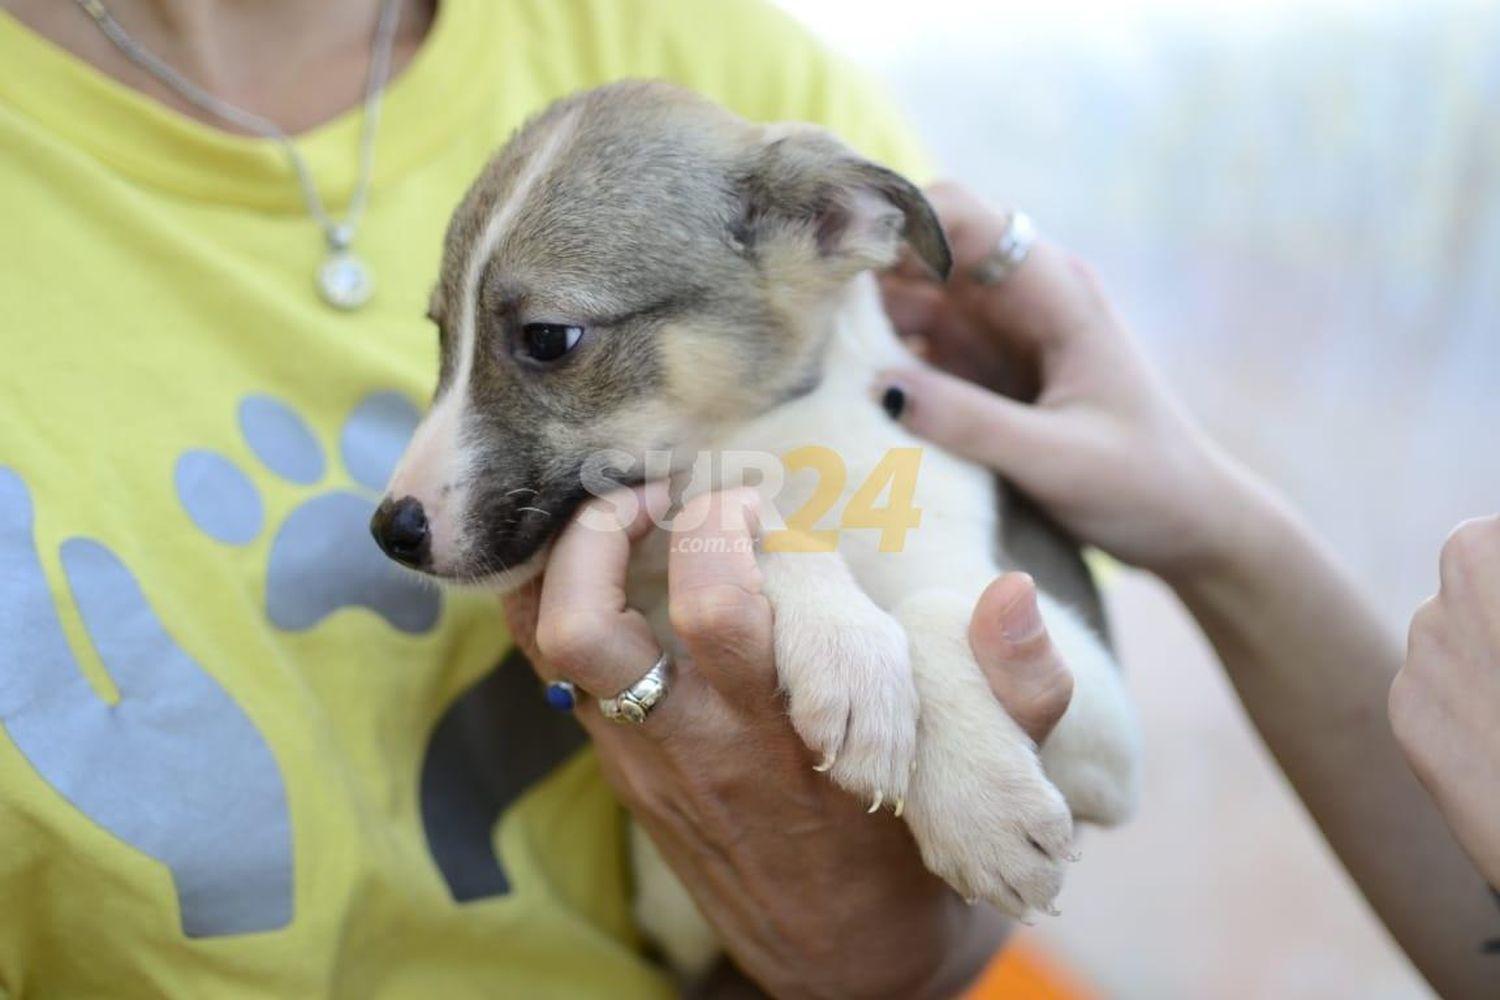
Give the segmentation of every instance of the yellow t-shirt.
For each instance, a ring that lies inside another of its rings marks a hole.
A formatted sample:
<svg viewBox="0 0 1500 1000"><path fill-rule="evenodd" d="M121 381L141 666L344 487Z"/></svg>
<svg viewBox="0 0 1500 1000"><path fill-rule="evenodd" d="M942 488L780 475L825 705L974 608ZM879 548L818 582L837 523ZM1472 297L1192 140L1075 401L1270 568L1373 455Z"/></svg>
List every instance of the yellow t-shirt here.
<svg viewBox="0 0 1500 1000"><path fill-rule="evenodd" d="M773 8L748 0L443 0L431 36L385 97L373 185L357 246L378 281L373 301L347 315L322 304L312 284L324 247L280 148L196 124L118 85L0 14L0 819L0 997L630 997L667 995L667 979L642 956L628 913L621 816L572 720L546 711L529 669L512 654L493 600L438 592L401 575L381 558L365 533L372 502L435 380L435 331L422 319L447 216L484 160L525 116L565 93L628 75L674 78L754 118L820 120L881 161L920 171L918 154L881 97ZM298 140L336 216L354 188L360 115L352 112Z"/></svg>

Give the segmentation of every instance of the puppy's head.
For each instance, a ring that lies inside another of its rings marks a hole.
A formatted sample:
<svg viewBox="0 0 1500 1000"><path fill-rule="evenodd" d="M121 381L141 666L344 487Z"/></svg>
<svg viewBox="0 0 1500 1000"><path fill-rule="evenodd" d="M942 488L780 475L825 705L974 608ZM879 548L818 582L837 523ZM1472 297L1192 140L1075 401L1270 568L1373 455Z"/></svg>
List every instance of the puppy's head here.
<svg viewBox="0 0 1500 1000"><path fill-rule="evenodd" d="M646 452L668 452L686 464L698 446L817 384L829 317L857 272L893 263L903 236L934 269L945 274L950 264L947 245L930 206L905 178L858 157L833 137L809 126L756 126L691 93L659 83L614 84L559 102L521 129L490 162L451 220L430 313L439 328L441 366L434 402L399 465L371 528L385 552L404 564L450 581L510 588L535 575L548 543L590 491L586 469L601 453L634 458L611 461L621 482L639 480Z"/></svg>

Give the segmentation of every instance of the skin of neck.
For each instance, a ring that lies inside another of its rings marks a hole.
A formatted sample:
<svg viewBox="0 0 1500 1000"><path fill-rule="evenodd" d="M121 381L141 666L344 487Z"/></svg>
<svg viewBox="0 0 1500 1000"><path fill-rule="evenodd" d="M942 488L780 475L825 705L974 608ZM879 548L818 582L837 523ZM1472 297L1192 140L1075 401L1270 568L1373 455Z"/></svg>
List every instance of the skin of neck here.
<svg viewBox="0 0 1500 1000"><path fill-rule="evenodd" d="M307 131L361 105L382 0L104 0L106 9L138 44L211 94L239 108L272 121L289 134ZM1 7L29 28L119 82L207 125L235 133L240 130L188 101L118 51L88 15L72 0L0 0ZM395 78L415 54L433 22L436 0L398 0L403 6L392 56L391 77Z"/></svg>

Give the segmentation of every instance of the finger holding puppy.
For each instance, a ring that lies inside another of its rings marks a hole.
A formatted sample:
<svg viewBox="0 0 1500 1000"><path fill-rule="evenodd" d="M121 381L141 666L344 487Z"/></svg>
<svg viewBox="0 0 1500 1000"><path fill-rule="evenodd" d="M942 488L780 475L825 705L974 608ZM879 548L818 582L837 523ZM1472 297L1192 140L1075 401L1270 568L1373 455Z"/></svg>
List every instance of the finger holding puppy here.
<svg viewBox="0 0 1500 1000"><path fill-rule="evenodd" d="M613 495L588 502L560 534L549 557L546 572L534 597L536 667L546 680L566 680L596 699L612 697L641 680L663 653L645 615L627 603L626 578L632 547L653 529L653 515L663 507L664 490L649 488L624 495ZM660 729L664 724L663 717L675 714L669 703L690 700L686 692L676 691L650 714L647 728ZM511 614L523 621L530 612L531 597L523 594L508 604ZM595 731L603 718L597 710L583 713L584 725ZM693 686L688 677L676 676L671 683L673 688Z"/></svg>
<svg viewBox="0 0 1500 1000"><path fill-rule="evenodd" d="M761 571L755 555L755 539L759 532L758 495L749 488L700 495L687 503L674 521L668 566L668 609L673 632L707 678L732 706L749 709L775 707L776 681L771 605L762 591Z"/></svg>
<svg viewBox="0 0 1500 1000"><path fill-rule="evenodd" d="M1034 742L1042 744L1066 711L1073 695L1074 678L1052 641L1039 610L1035 581L1026 573L1010 572L994 581L981 595L969 631L970 644L996 698Z"/></svg>

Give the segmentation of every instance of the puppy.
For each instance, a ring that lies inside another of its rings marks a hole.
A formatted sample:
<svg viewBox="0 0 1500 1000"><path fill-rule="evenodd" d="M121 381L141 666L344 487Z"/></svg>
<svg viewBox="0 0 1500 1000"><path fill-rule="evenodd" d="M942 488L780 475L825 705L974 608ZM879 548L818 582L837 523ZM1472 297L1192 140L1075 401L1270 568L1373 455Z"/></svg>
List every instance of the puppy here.
<svg viewBox="0 0 1500 1000"><path fill-rule="evenodd" d="M792 724L834 782L868 802L893 804L909 825L926 865L969 899L983 899L1018 917L1053 909L1076 818L1107 824L1125 819L1137 798L1139 756L1134 718L1117 670L1097 636L1071 611L1043 594L1042 617L1075 679L1073 702L1040 752L992 696L966 638L977 596L998 575L996 501L991 475L914 439L867 397L878 370L913 363L885 316L872 272L895 262L902 240L943 276L952 263L941 225L917 188L812 126L752 124L689 92L659 83L627 82L566 98L523 126L488 164L452 218L430 313L440 329L441 367L434 401L398 467L371 529L392 558L440 580L506 591L527 582L543 568L550 541L590 492L586 479L599 454L612 455L622 481L640 481L652 454L680 473L702 454L791 453L814 445L843 468L762 478L764 508L792 520L872 501L859 487L890 478L892 505L918 509L894 543L885 531L845 529L827 551L761 551L757 557L774 614L776 661ZM703 933L683 924L691 905L650 851L642 851L638 917L680 968L704 964ZM632 571L631 604L649 612L665 599L665 535L659 531ZM688 493L732 484L696 476ZM912 464L906 474L881 463L894 453Z"/></svg>

